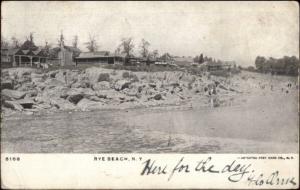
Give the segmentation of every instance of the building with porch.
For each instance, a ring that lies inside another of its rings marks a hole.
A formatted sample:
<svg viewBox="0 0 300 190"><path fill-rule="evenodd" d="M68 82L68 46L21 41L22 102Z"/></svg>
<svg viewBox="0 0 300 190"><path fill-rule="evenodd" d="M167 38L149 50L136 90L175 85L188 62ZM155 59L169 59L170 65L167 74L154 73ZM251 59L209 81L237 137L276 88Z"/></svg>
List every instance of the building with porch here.
<svg viewBox="0 0 300 190"><path fill-rule="evenodd" d="M76 65L81 64L111 64L120 63L124 63L125 59L125 55L121 54L112 54L108 51L99 51L95 52L81 52L79 56L75 58Z"/></svg>
<svg viewBox="0 0 300 190"><path fill-rule="evenodd" d="M235 62L231 61L223 61L225 62L219 61L215 62L211 61L206 61L200 65L198 66L201 68L203 68L203 70L208 71L216 71L225 70L229 70L235 67Z"/></svg>
<svg viewBox="0 0 300 190"><path fill-rule="evenodd" d="M19 49L18 52L17 50L13 56L13 62L12 66L15 67L26 66L30 66L32 67L37 65L41 63L46 63L48 57L42 49L39 48L35 50L25 50Z"/></svg>
<svg viewBox="0 0 300 190"><path fill-rule="evenodd" d="M40 63L44 63L46 62L48 57L46 52L40 47L35 46L33 42L29 40L26 40L20 48L9 48L1 49L1 66L8 67L33 66L34 66Z"/></svg>
<svg viewBox="0 0 300 190"><path fill-rule="evenodd" d="M2 48L1 48L1 68L8 67L13 67L13 57L15 54L19 49Z"/></svg>

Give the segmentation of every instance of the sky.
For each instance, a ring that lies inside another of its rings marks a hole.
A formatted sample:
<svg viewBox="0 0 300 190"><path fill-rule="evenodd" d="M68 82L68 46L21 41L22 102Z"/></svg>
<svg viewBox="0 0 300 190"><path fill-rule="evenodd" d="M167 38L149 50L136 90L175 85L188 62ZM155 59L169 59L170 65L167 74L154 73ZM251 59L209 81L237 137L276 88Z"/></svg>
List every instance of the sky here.
<svg viewBox="0 0 300 190"><path fill-rule="evenodd" d="M195 56L201 53L214 58L226 61L236 61L238 65L246 66L253 65L257 55L278 58L286 55L299 57L299 8L296 2L286 2L282 1L274 2L197 2L193 1L187 2L127 2L98 2L92 1L86 2L80 1L72 2L68 1L56 2L37 1L21 2L1 2L1 35L9 41L13 35L21 41L25 41L30 32L34 32L34 41L36 45L44 45L46 41L55 46L62 30L66 45L72 45L72 40L76 34L79 38L79 48L83 51L87 51L84 43L89 40L89 35L95 36L100 50L114 51L120 43L121 38L133 37L135 45L135 53L139 52L140 43L143 38L151 43L150 50L158 50L160 54L168 52L172 55L183 56Z"/></svg>

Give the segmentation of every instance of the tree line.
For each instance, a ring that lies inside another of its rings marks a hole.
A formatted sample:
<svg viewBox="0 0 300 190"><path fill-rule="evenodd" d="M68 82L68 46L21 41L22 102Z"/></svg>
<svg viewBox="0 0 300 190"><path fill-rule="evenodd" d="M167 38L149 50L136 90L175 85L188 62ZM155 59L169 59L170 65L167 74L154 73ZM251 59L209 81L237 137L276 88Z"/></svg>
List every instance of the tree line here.
<svg viewBox="0 0 300 190"><path fill-rule="evenodd" d="M193 58L193 61L196 63L201 64L205 62L216 63L221 64L222 62L221 60L217 60L211 57L205 56L204 56L202 52L198 57L198 55Z"/></svg>
<svg viewBox="0 0 300 190"><path fill-rule="evenodd" d="M300 65L299 60L296 56L290 56L292 57L287 56L277 59L272 57L268 58L268 59L262 56L257 56L255 60L255 67L256 71L263 73L279 74L290 75L298 75L298 70Z"/></svg>
<svg viewBox="0 0 300 190"><path fill-rule="evenodd" d="M117 47L114 52L117 54L124 54L128 57L133 56L135 45L132 37L128 37L130 38L122 38L120 43ZM139 46L140 51L139 52L142 58L158 58L159 54L157 49L150 51L150 42L144 39L142 39ZM13 49L18 48L20 48L22 44L20 40L13 36L8 40L1 35L1 49L9 48ZM87 48L89 52L94 52L98 51L99 47L99 44L95 36L90 34L89 36L89 40L88 41L84 43L85 47ZM64 42L65 38L62 32L57 40L57 44L55 44L59 47L63 44L64 46ZM79 40L79 38L76 34L73 38L71 47L78 48ZM51 52L50 50L52 49L53 45L47 41L45 41L43 48L47 52ZM26 40L30 40L33 44L33 32L31 32L27 38L26 36Z"/></svg>

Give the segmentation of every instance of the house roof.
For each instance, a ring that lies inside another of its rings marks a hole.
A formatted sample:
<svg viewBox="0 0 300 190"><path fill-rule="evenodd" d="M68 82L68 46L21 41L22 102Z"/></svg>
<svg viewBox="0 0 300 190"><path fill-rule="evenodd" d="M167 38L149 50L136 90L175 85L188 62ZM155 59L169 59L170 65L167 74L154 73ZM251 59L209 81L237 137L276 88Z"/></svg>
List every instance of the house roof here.
<svg viewBox="0 0 300 190"><path fill-rule="evenodd" d="M39 48L34 44L35 43L29 40L27 40L21 45L20 49L23 50L36 50Z"/></svg>
<svg viewBox="0 0 300 190"><path fill-rule="evenodd" d="M3 54L8 55L13 55L18 51L20 50L17 48L12 49L4 48L6 49L1 49L1 54L5 55Z"/></svg>
<svg viewBox="0 0 300 190"><path fill-rule="evenodd" d="M48 56L44 54L46 53L42 50L44 49L39 48L36 50L24 50L17 48L19 49L9 49L8 51L8 55L20 55L35 56L47 57Z"/></svg>
<svg viewBox="0 0 300 190"><path fill-rule="evenodd" d="M69 50L70 51L76 52L80 52L82 51L78 48L70 46L66 46L65 44L64 48Z"/></svg>
<svg viewBox="0 0 300 190"><path fill-rule="evenodd" d="M182 62L193 63L194 62L193 58L185 57L177 57L172 59L174 59L174 61L178 62Z"/></svg>
<svg viewBox="0 0 300 190"><path fill-rule="evenodd" d="M236 62L234 61L223 61L223 64L228 65L233 65L231 66L236 65Z"/></svg>
<svg viewBox="0 0 300 190"><path fill-rule="evenodd" d="M26 55L28 54L30 50L21 50L25 56Z"/></svg>
<svg viewBox="0 0 300 190"><path fill-rule="evenodd" d="M92 57L103 56L107 56L111 53L108 51L98 51L96 52L84 52L80 53L80 57Z"/></svg>
<svg viewBox="0 0 300 190"><path fill-rule="evenodd" d="M34 55L35 55L39 54L42 50L40 49L39 50L33 51L32 51Z"/></svg>
<svg viewBox="0 0 300 190"><path fill-rule="evenodd" d="M80 57L75 57L80 59L89 58L94 58L109 57L125 57L125 54L121 54L111 53L108 51L99 51L95 52L81 52L79 56Z"/></svg>
<svg viewBox="0 0 300 190"><path fill-rule="evenodd" d="M173 58L170 54L167 53L163 54L160 58L160 59L167 60L174 60L174 56Z"/></svg>
<svg viewBox="0 0 300 190"><path fill-rule="evenodd" d="M73 53L74 58L75 57L79 56L79 55L81 52L81 50L77 48L70 46L68 46L64 45L65 50L66 50ZM49 51L50 57L53 57L57 58L58 56L58 52L60 52L61 48L59 47L54 47L55 48L51 48Z"/></svg>
<svg viewBox="0 0 300 190"><path fill-rule="evenodd" d="M124 53L119 53L121 54L116 53L112 53L114 54L110 54L116 57L126 57L126 54Z"/></svg>
<svg viewBox="0 0 300 190"><path fill-rule="evenodd" d="M216 62L210 61L206 61L202 63L199 65L210 66L218 66L223 65L222 62Z"/></svg>

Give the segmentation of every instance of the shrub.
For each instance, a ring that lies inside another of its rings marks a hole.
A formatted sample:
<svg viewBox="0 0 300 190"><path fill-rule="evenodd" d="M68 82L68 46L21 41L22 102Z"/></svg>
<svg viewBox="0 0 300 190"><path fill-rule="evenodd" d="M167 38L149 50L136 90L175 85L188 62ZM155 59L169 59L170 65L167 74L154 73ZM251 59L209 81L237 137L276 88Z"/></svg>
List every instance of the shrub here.
<svg viewBox="0 0 300 190"><path fill-rule="evenodd" d="M147 76L146 75L142 75L141 78L143 80L147 79Z"/></svg>
<svg viewBox="0 0 300 190"><path fill-rule="evenodd" d="M130 78L130 76L129 72L125 71L127 72L123 72L122 77L125 78Z"/></svg>
<svg viewBox="0 0 300 190"><path fill-rule="evenodd" d="M193 89L193 82L189 82L188 85L188 89L191 90Z"/></svg>
<svg viewBox="0 0 300 190"><path fill-rule="evenodd" d="M238 74L242 71L241 70L237 68L233 68L232 70L231 68L231 73L234 74ZM253 68L254 70L250 70L254 72L255 70L253 66Z"/></svg>
<svg viewBox="0 0 300 190"><path fill-rule="evenodd" d="M219 70L217 71L210 71L210 75L218 76L223 77L228 77L229 76L229 72L225 70Z"/></svg>
<svg viewBox="0 0 300 190"><path fill-rule="evenodd" d="M116 69L115 71L114 69L111 73L111 75L115 75L113 76L117 75Z"/></svg>
<svg viewBox="0 0 300 190"><path fill-rule="evenodd" d="M130 80L131 78L132 82L138 82L139 80L136 74L131 73L130 76Z"/></svg>
<svg viewBox="0 0 300 190"><path fill-rule="evenodd" d="M98 82L104 81L108 81L109 83L110 77L109 73L102 73L99 75Z"/></svg>
<svg viewBox="0 0 300 190"><path fill-rule="evenodd" d="M171 66L167 66L157 65L151 64L150 66L142 64L140 65L127 65L115 64L113 65L109 64L104 66L102 66L109 69L122 70L126 70L136 72L151 72L168 71L173 71L180 70L179 68Z"/></svg>

